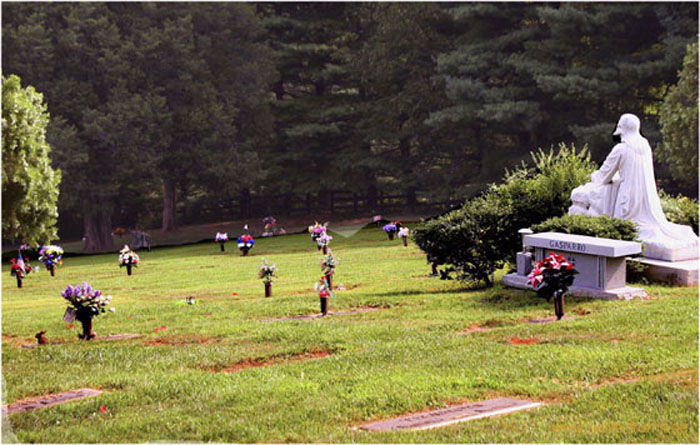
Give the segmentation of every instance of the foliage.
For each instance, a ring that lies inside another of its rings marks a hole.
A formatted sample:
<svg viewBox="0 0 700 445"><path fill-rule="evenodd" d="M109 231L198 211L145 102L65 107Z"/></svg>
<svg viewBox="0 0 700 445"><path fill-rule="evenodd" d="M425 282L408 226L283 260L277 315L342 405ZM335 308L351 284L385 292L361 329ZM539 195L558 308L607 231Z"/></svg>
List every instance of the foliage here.
<svg viewBox="0 0 700 445"><path fill-rule="evenodd" d="M51 149L46 140L46 130L49 120L49 114L42 95L31 86L22 87L20 78L14 74L6 78L2 76L2 230L4 239L15 240L34 245L51 241L57 238L56 226L58 215L57 204L61 179L61 172L52 168L49 156Z"/></svg>
<svg viewBox="0 0 700 445"><path fill-rule="evenodd" d="M414 240L420 248L440 264L447 266L444 270L462 279L480 281L489 286L493 285L492 273L508 262L512 261L520 247L518 230L540 222L552 216L564 215L570 203L570 194L573 189L587 181L594 169L586 147L578 153L574 146L559 145L559 150L532 152L533 166L523 165L505 174L502 185L492 185L487 192L465 203L463 207L426 223L415 231Z"/></svg>
<svg viewBox="0 0 700 445"><path fill-rule="evenodd" d="M637 226L634 222L627 220L605 216L592 217L584 215L567 215L548 219L538 224L531 226L532 230L537 233L544 232L555 232L588 236L619 240L634 241L637 237Z"/></svg>
<svg viewBox="0 0 700 445"><path fill-rule="evenodd" d="M661 190L659 194L660 196L662 208L668 220L674 223L689 226L698 234L699 203L697 199L693 199L680 195L674 197Z"/></svg>
<svg viewBox="0 0 700 445"><path fill-rule="evenodd" d="M673 176L692 190L696 191L698 187L698 42L687 46L687 53L683 62L683 67L678 76L678 83L670 88L663 101L659 115L663 143L659 144L655 152L661 160L669 164Z"/></svg>

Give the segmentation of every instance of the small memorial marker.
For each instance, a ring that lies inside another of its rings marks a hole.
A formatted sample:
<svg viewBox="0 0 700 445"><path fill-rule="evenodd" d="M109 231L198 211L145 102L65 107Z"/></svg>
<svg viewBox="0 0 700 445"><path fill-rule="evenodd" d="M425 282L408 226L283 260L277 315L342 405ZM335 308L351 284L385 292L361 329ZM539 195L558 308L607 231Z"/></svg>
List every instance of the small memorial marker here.
<svg viewBox="0 0 700 445"><path fill-rule="evenodd" d="M508 413L537 407L542 404L534 401L505 398L499 398L478 402L463 404L444 409L410 415L387 420L368 423L359 426L360 429L372 431L388 431L409 429L416 430L425 430L449 425L466 421Z"/></svg>
<svg viewBox="0 0 700 445"><path fill-rule="evenodd" d="M77 390L60 393L34 397L16 402L8 405L3 405L2 409L4 413L9 414L39 409L50 406L88 397L93 397L102 393L103 391L89 388L82 388Z"/></svg>

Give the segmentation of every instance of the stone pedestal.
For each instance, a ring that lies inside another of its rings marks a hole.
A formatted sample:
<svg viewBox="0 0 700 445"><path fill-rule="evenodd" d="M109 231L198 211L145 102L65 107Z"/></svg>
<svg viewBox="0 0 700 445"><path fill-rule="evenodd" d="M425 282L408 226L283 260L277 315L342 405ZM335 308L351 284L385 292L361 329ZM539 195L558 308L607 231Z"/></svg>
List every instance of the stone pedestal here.
<svg viewBox="0 0 700 445"><path fill-rule="evenodd" d="M626 286L626 256L642 253L640 243L550 232L531 235L525 235L524 245L528 248L534 250L534 261L540 261L551 252L564 255L574 266L579 272L569 290L569 295L611 299L625 299L647 296L643 289ZM527 289L532 289L527 280L527 274L519 272L526 270L526 266L518 264L518 273L506 275L503 280L505 284L512 287ZM526 254L518 254L518 262L526 261Z"/></svg>

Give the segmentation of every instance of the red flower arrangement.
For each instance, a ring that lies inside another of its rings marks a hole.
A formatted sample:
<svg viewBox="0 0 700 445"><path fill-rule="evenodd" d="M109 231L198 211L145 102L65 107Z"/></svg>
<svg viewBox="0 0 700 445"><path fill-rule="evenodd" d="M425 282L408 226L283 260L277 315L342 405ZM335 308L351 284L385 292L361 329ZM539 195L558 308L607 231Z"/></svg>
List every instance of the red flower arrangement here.
<svg viewBox="0 0 700 445"><path fill-rule="evenodd" d="M563 297L569 288L573 283L575 275L579 273L570 262L561 254L557 254L550 252L548 256L537 262L535 266L528 277L530 285L536 290L539 297L545 298L549 301L553 296L555 300L555 313L560 320L564 313L564 308Z"/></svg>

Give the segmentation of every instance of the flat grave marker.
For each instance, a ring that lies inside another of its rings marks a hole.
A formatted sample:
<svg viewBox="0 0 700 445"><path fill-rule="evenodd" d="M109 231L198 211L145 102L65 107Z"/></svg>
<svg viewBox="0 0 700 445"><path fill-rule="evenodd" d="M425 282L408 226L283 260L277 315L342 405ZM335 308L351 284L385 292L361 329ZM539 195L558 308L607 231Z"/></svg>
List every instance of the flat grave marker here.
<svg viewBox="0 0 700 445"><path fill-rule="evenodd" d="M359 426L360 429L372 431L419 430L425 430L467 421L509 413L541 406L541 403L525 400L506 398L499 398L479 402L475 402L458 405L448 408L409 415L391 419L367 423Z"/></svg>
<svg viewBox="0 0 700 445"><path fill-rule="evenodd" d="M34 397L27 399L18 401L2 407L3 413L7 415L20 412L39 409L80 399L90 397L95 397L103 392L100 390L89 388L81 388L81 389L55 394Z"/></svg>
<svg viewBox="0 0 700 445"><path fill-rule="evenodd" d="M286 321L299 320L304 320L322 318L324 317L322 314L311 314L307 315L303 315L274 318L267 319L261 321L268 322ZM351 315L379 310L381 308L371 307L366 308L361 308L354 310L333 312L329 312L325 317Z"/></svg>

